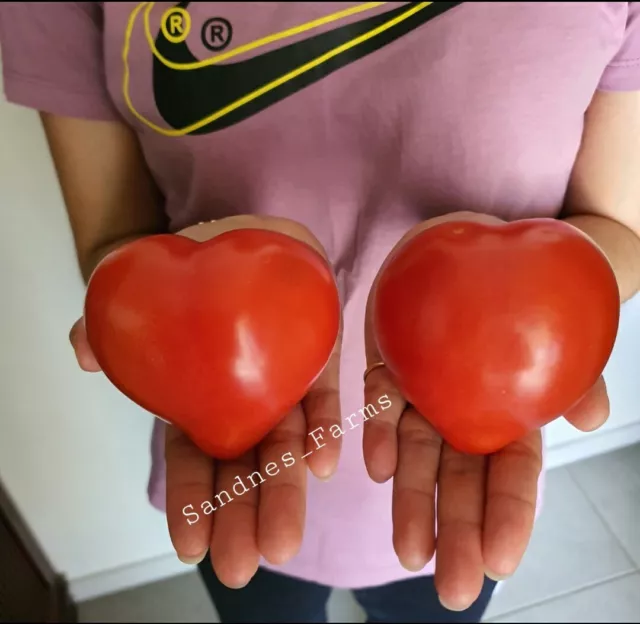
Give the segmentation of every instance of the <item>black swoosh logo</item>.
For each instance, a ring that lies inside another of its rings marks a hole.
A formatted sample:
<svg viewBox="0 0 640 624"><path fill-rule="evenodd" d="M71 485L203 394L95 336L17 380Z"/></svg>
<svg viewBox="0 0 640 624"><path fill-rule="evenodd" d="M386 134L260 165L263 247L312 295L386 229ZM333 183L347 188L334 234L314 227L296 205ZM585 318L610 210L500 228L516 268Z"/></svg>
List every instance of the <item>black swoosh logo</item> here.
<svg viewBox="0 0 640 624"><path fill-rule="evenodd" d="M167 124L176 129L189 127L273 81L403 14L419 3L412 2L391 10L308 38L236 63L206 66L188 70L173 69L154 56L153 67L153 89L157 110ZM212 121L188 133L192 135L208 134L238 123L346 66L382 48L463 2L434 2L378 34L336 55L317 66L291 79ZM155 42L159 54L175 64L198 62L184 42L176 44L168 41L160 30ZM175 7L186 8L190 2L180 2Z"/></svg>

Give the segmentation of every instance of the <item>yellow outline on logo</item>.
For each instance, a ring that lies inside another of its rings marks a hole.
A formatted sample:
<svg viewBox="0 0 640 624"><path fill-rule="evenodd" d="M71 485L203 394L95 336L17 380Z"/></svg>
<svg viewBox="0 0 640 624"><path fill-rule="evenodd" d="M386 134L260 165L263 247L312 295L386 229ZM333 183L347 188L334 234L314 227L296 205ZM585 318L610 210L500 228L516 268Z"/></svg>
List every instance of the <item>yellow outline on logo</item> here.
<svg viewBox="0 0 640 624"><path fill-rule="evenodd" d="M186 10L180 7L171 7L161 16L161 29L166 39L175 44L185 41L189 34L191 29L191 16ZM175 35L169 30L168 21L175 15L182 15L183 31L179 35ZM148 18L148 12L146 16Z"/></svg>
<svg viewBox="0 0 640 624"><path fill-rule="evenodd" d="M149 17L155 2L149 2L144 14L144 25L146 38L155 57L167 67L178 70L196 69L215 64L275 42L283 40L319 27L378 7L387 4L387 2L370 2L361 4L268 36L200 61L185 63L176 63L165 58L157 49L150 26ZM173 10L169 8L165 15Z"/></svg>
<svg viewBox="0 0 640 624"><path fill-rule="evenodd" d="M242 53L262 46L273 41L277 41L337 20L349 15L368 10L385 3L366 3L270 36L211 58L193 63L179 64L172 63L161 57L155 48L148 25L148 17L154 3L143 2L132 11L128 21L122 55L124 67L123 84L123 95L128 109L134 117L143 124L163 136L172 137L184 136L217 120L285 83L315 68L336 56L382 33L428 7L434 2L420 2L403 13L362 35L337 47L257 89L223 108L181 129L164 128L147 119L135 109L131 101L129 89L130 71L128 59L132 34L138 15L145 6L145 29L151 49L156 58L171 68L181 71L186 71L214 64Z"/></svg>

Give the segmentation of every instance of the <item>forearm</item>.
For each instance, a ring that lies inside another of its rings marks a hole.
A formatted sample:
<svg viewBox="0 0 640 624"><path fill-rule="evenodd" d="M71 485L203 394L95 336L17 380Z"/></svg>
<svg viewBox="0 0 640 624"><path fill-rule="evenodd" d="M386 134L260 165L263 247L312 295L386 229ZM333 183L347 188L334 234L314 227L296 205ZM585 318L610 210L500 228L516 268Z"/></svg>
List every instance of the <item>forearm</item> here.
<svg viewBox="0 0 640 624"><path fill-rule="evenodd" d="M71 225L79 265L83 278L86 283L100 260L111 251L128 241L166 231L167 221L163 208L163 199L146 163L136 136L126 125L114 122L97 122L56 116L42 113L42 121Z"/></svg>
<svg viewBox="0 0 640 624"><path fill-rule="evenodd" d="M621 299L623 303L633 297L640 289L640 237L629 228L609 218L593 215L572 215L563 219L589 236L602 250L608 258L612 266L618 282Z"/></svg>

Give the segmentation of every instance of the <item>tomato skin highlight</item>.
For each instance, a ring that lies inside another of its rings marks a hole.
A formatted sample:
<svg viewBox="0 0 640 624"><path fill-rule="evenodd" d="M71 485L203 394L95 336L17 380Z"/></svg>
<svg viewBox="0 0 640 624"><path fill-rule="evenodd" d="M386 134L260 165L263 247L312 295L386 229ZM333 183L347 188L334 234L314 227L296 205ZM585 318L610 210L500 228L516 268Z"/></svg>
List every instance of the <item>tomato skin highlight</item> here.
<svg viewBox="0 0 640 624"><path fill-rule="evenodd" d="M285 234L269 230L246 228L225 232L201 243L182 236L169 234L146 237L117 249L100 263L89 280L85 303L85 322L89 343L107 378L136 404L183 430L205 452L220 460L236 458L255 446L300 401L328 363L339 333L341 309L335 280L330 266L314 248Z"/></svg>
<svg viewBox="0 0 640 624"><path fill-rule="evenodd" d="M489 224L470 221L450 221L425 229L395 250L382 268L373 295L372 315L374 339L387 369L406 399L421 413L453 448L468 454L489 454L562 416L591 389L604 370L613 349L619 325L620 295L614 272L602 252L583 234L564 221L540 218L506 223Z"/></svg>

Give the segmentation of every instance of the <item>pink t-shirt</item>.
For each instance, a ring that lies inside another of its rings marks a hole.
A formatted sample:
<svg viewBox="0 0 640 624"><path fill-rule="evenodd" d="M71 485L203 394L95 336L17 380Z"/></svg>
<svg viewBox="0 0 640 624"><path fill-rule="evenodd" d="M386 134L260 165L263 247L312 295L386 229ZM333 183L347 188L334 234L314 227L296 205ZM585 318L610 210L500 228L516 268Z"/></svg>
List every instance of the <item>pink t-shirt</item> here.
<svg viewBox="0 0 640 624"><path fill-rule="evenodd" d="M363 408L363 374L365 363L362 326L367 293L378 268L393 245L414 224L447 211L472 210L511 219L558 215L581 138L584 114L596 89L640 90L640 5L626 2L544 3L319 3L106 3L0 3L0 28L6 97L11 102L62 115L102 120L122 119L136 130L151 169L163 193L173 231L203 220L244 213L286 216L308 225L324 245L336 272L344 306L345 333L341 364L342 418ZM399 565L392 546L391 483L376 485L367 476L362 455L362 429L345 426L343 453L337 474L329 483L310 479L306 533L300 554L279 571L340 587L370 586L413 576ZM155 422L149 492L152 505L164 509L163 422ZM433 573L432 563L419 574Z"/></svg>

